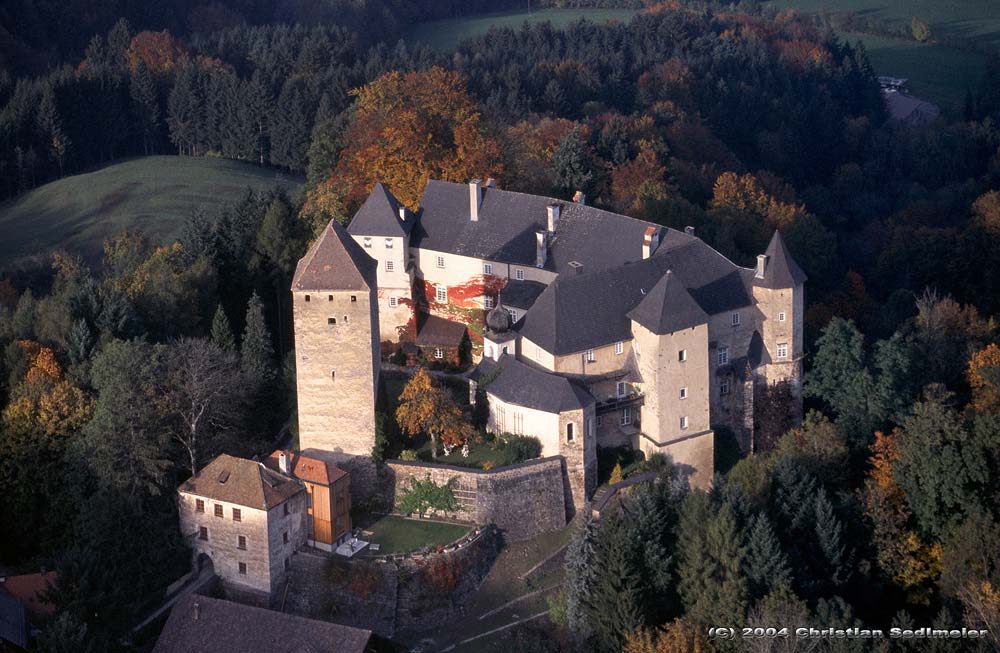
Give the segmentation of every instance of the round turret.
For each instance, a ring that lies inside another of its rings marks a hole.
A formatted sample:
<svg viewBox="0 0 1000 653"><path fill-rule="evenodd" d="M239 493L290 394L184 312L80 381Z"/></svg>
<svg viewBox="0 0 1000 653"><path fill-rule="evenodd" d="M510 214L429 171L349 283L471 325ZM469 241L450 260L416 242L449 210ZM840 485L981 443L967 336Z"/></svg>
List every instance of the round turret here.
<svg viewBox="0 0 1000 653"><path fill-rule="evenodd" d="M511 325L511 317L508 311L503 309L499 304L489 311L486 317L486 324L489 330L497 334L504 333L510 329Z"/></svg>

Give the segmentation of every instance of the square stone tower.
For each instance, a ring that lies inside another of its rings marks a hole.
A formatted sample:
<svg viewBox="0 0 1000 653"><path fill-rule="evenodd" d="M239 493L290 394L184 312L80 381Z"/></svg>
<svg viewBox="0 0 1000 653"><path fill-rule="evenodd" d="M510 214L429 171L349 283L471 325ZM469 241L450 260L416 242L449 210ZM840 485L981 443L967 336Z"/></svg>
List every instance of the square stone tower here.
<svg viewBox="0 0 1000 653"><path fill-rule="evenodd" d="M779 232L775 232L765 254L758 256L753 281L753 294L761 320L761 333L763 349L761 353L761 366L758 371L758 382L774 383L789 381L797 396L801 396L803 344L804 286L807 277L795 262L788 251Z"/></svg>
<svg viewBox="0 0 1000 653"><path fill-rule="evenodd" d="M298 264L292 284L299 435L299 449L355 456L370 456L375 436L375 406L380 373L379 324L377 293L377 263L336 221L332 220Z"/></svg>

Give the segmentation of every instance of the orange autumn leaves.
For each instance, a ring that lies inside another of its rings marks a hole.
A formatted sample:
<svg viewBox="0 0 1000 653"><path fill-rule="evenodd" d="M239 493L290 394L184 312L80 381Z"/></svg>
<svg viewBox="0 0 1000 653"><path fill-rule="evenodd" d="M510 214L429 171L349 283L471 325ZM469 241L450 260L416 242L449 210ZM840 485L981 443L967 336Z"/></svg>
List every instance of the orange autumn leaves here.
<svg viewBox="0 0 1000 653"><path fill-rule="evenodd" d="M22 340L17 343L23 351L27 362L25 375L22 381L14 390L11 400L2 415L4 424L12 428L23 427L28 430L38 430L48 436L62 435L79 429L88 421L93 411L93 401L81 390L65 378L64 372L53 351L32 341Z"/></svg>
<svg viewBox="0 0 1000 653"><path fill-rule="evenodd" d="M477 105L467 92L464 82L458 73L435 67L425 71L403 73L399 71L391 71L352 93L357 97L354 119L343 138L345 148L332 175L309 194L306 211L344 216L343 209L359 206L376 181L382 181L402 203L415 210L424 186L430 178L463 182L475 177L497 176L502 169L502 152L498 143L485 133Z"/></svg>
<svg viewBox="0 0 1000 653"><path fill-rule="evenodd" d="M438 440L447 448L462 446L473 434L473 427L447 390L438 386L426 369L422 368L407 382L399 398L400 404L396 412L396 417L402 431L412 437L424 433L431 437L432 457L436 459Z"/></svg>

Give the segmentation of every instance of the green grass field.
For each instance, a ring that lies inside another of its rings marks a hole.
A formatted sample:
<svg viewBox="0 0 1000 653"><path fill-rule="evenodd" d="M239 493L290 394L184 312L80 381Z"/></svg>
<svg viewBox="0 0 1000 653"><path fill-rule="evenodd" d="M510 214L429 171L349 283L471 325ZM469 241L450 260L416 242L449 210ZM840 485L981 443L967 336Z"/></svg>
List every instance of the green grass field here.
<svg viewBox="0 0 1000 653"><path fill-rule="evenodd" d="M138 228L155 242L165 242L177 236L185 220L194 209L201 209L208 217L214 217L223 206L239 198L248 187L258 191L272 189L276 184L292 190L300 186L300 180L274 170L226 159L153 156L128 160L88 173L72 176L46 184L0 206L0 267L9 264L20 258L48 252L58 248L81 254L90 261L99 257L104 239L126 229Z"/></svg>
<svg viewBox="0 0 1000 653"><path fill-rule="evenodd" d="M427 22L416 25L403 36L408 43L422 43L440 50L449 50L454 48L461 40L487 32L492 27L508 27L519 29L525 22L534 23L549 21L557 28L565 26L583 17L593 22L620 21L628 21L637 12L633 10L619 9L544 9L528 12L506 12Z"/></svg>
<svg viewBox="0 0 1000 653"><path fill-rule="evenodd" d="M385 555L411 552L426 546L434 548L440 545L446 545L459 539L471 530L467 525L412 519L394 515L387 515L364 529L372 532L371 541L380 545L378 552L371 552L375 555Z"/></svg>
<svg viewBox="0 0 1000 653"><path fill-rule="evenodd" d="M975 92L979 85L986 66L986 58L975 53L943 46L851 33L847 33L840 36L851 43L860 40L865 45L872 65L877 74L907 78L910 92L915 96L938 104L942 109L954 113L960 111L968 88Z"/></svg>
<svg viewBox="0 0 1000 653"><path fill-rule="evenodd" d="M1000 4L995 0L772 0L769 4L782 9L793 8L809 12L826 11L830 13L853 12L859 16L870 16L891 22L907 25L915 15L928 22L933 34L944 36L996 42L1000 43Z"/></svg>

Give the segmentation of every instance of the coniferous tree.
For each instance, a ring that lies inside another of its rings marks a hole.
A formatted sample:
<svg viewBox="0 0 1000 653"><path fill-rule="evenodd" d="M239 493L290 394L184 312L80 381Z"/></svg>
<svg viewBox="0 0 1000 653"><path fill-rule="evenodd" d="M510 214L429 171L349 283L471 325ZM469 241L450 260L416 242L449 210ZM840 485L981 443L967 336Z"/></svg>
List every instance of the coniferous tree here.
<svg viewBox="0 0 1000 653"><path fill-rule="evenodd" d="M834 513L833 507L826 494L825 490L821 489L815 499L815 528L817 543L822 554L826 581L834 588L844 584L848 580L850 573L850 556L847 552L843 540L843 528L841 523Z"/></svg>
<svg viewBox="0 0 1000 653"><path fill-rule="evenodd" d="M286 81L278 98L275 111L271 118L271 163L295 171L305 171L312 124L316 110L316 103L307 83L300 78L293 78Z"/></svg>
<svg viewBox="0 0 1000 653"><path fill-rule="evenodd" d="M144 59L140 58L137 62L131 78L130 89L130 95L142 137L143 151L147 155L155 151L156 137L160 121L160 111L158 95L155 83L149 71Z"/></svg>
<svg viewBox="0 0 1000 653"><path fill-rule="evenodd" d="M196 155L198 151L198 133L203 105L200 96L197 71L191 64L182 68L177 77L168 99L168 107L167 122L170 132L170 138L181 155Z"/></svg>
<svg viewBox="0 0 1000 653"><path fill-rule="evenodd" d="M553 179L557 188L567 196L578 190L589 191L593 177L592 162L580 129L576 127L562 139L553 155L552 162Z"/></svg>
<svg viewBox="0 0 1000 653"><path fill-rule="evenodd" d="M46 140L49 156L57 164L60 178L64 173L64 167L70 144L69 140L63 128L63 123L57 106L53 87L49 83L42 95L38 110L38 124Z"/></svg>
<svg viewBox="0 0 1000 653"><path fill-rule="evenodd" d="M34 338L36 309L36 302L30 287L20 297L14 311L12 323L13 332L16 339L30 339Z"/></svg>
<svg viewBox="0 0 1000 653"><path fill-rule="evenodd" d="M760 598L781 586L791 587L791 571L786 556L766 514L761 513L754 517L748 539L746 565L746 572L750 595L755 598Z"/></svg>
<svg viewBox="0 0 1000 653"><path fill-rule="evenodd" d="M214 314L211 327L210 338L212 342L225 351L232 352L236 351L236 344L229 320L221 304L219 304Z"/></svg>
<svg viewBox="0 0 1000 653"><path fill-rule="evenodd" d="M274 352L270 334L265 321L263 304L255 291L248 302L245 325L246 324L241 343L241 349L242 371L253 388L260 390L268 386L275 379L274 362Z"/></svg>
<svg viewBox="0 0 1000 653"><path fill-rule="evenodd" d="M592 635L592 629L588 616L586 600L594 592L596 553L596 524L589 520L585 526L575 531L567 547L564 562L566 577L564 588L567 627L577 641L582 643Z"/></svg>
<svg viewBox="0 0 1000 653"><path fill-rule="evenodd" d="M79 364L86 360L89 356L94 343L92 333L85 319L80 319L75 322L67 338L67 352L72 363Z"/></svg>
<svg viewBox="0 0 1000 653"><path fill-rule="evenodd" d="M591 594L586 598L587 610L597 649L611 653L619 652L627 636L645 625L642 590L642 581L637 568L637 552L634 540L629 535L629 529L624 523L621 515L613 512L603 519L599 530L595 574Z"/></svg>

